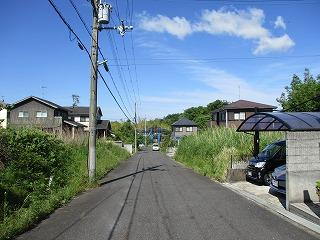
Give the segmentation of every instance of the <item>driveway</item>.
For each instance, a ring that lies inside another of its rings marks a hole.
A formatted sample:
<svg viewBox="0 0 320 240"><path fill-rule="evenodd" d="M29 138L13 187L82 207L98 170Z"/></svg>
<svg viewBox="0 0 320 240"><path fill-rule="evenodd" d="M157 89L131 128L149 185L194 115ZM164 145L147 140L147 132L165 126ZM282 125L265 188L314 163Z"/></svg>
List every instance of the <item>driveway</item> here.
<svg viewBox="0 0 320 240"><path fill-rule="evenodd" d="M34 229L18 237L18 239L30 239L34 240L41 239L77 240L90 239L94 240L111 239L144 239L148 240L181 239L199 240L220 239L286 239L290 240L315 239L319 237L293 224L287 220L250 201L225 187L219 183L214 182L205 177L199 175L175 162L160 152L154 152L147 150L139 153L123 163L103 180L100 187L84 193L79 196L66 206L57 210L47 219L42 222Z"/></svg>

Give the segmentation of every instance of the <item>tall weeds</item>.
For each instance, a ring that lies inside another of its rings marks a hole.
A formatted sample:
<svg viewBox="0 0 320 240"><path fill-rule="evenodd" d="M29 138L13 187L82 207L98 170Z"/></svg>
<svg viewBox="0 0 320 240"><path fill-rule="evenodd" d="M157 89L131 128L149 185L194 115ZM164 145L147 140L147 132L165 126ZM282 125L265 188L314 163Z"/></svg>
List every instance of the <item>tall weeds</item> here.
<svg viewBox="0 0 320 240"><path fill-rule="evenodd" d="M0 170L0 239L8 239L24 231L50 213L55 209L68 201L77 194L85 189L95 186L87 181L87 163L88 147L86 138L78 138L74 141L65 141L35 129L22 129L18 130L0 130L0 148L3 152L0 155L0 161L4 163L4 169ZM102 177L122 160L129 158L129 152L103 140L97 140L97 179Z"/></svg>
<svg viewBox="0 0 320 240"><path fill-rule="evenodd" d="M244 133L236 132L235 129L229 128L212 128L197 134L185 137L181 141L175 155L175 159L194 169L197 172L203 175L208 176L220 181L224 181L226 177L228 166L229 168L231 159L240 161L248 159L253 154L253 136ZM283 139L283 133L275 132L265 132L260 134L260 148L264 148L267 144L279 139Z"/></svg>

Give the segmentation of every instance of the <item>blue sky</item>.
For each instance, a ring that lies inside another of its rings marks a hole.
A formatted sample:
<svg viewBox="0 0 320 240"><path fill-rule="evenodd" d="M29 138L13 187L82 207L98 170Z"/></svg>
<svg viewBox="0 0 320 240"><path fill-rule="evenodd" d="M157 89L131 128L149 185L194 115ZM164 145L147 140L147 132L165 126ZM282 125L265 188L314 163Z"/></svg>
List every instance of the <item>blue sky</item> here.
<svg viewBox="0 0 320 240"><path fill-rule="evenodd" d="M312 0L276 1L229 1L187 0L181 1L165 0L133 1L109 0L113 8L111 26L118 25L120 20L125 20L128 25L132 23L134 30L121 37L115 30L101 31L99 37L100 48L109 62L109 68L121 97L120 98L108 74L101 68L104 77L120 103L124 102L128 111L127 115L133 116L134 102L138 102L138 113L141 118L149 118L162 117L170 113L181 112L185 109L194 106L205 105L217 99L235 101L239 98L268 104L277 105L276 99L290 82L293 74L302 75L305 67L309 68L314 76L320 74L319 16L320 2ZM89 105L89 88L90 62L84 51L80 50L76 42L47 1L4 1L0 7L1 39L0 77L1 81L0 97L9 103L13 103L27 96L33 95L45 98L63 106L72 104L72 94L80 95L80 105ZM91 44L90 38L68 0L54 0L56 5L87 47ZM126 119L117 106L100 79L98 86L98 103L102 108L106 120ZM88 26L91 26L91 4L86 0L73 0Z"/></svg>

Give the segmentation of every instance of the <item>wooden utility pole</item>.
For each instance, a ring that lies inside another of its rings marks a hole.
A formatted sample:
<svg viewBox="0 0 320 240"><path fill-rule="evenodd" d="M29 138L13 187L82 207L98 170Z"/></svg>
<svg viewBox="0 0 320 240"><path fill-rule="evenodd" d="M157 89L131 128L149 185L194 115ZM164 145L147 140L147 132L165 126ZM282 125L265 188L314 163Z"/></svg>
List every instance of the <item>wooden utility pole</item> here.
<svg viewBox="0 0 320 240"><path fill-rule="evenodd" d="M97 116L96 118L97 112L97 79L98 57L98 27L99 27L98 20L97 12L98 6L98 1L92 1L93 7L92 39L91 56L91 68L90 87L90 97L89 120L89 148L88 163L88 167L89 181L93 182L95 178L96 168L96 134Z"/></svg>
<svg viewBox="0 0 320 240"><path fill-rule="evenodd" d="M135 105L135 119L134 117L135 123L134 122L135 125L135 154L137 151L137 122L136 107L136 102Z"/></svg>
<svg viewBox="0 0 320 240"><path fill-rule="evenodd" d="M145 117L144 131L145 145L146 146L147 146L147 142L146 137L147 136L146 129L146 119Z"/></svg>

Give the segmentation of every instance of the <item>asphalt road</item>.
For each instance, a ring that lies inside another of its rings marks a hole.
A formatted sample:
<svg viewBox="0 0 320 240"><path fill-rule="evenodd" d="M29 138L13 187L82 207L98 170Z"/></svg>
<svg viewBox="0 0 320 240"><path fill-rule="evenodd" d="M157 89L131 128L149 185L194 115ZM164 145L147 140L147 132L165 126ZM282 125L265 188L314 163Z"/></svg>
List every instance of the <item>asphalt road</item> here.
<svg viewBox="0 0 320 240"><path fill-rule="evenodd" d="M223 186L195 173L175 162L161 153L149 151L141 152L123 163L103 180L101 187L91 190L80 195L66 206L57 210L48 218L40 223L36 228L18 237L17 239L44 240L50 239L69 240L135 239L158 240L172 239L193 240L222 239L230 240L237 239L281 239L296 240L318 239L317 236L291 223L285 219L267 210L231 191Z"/></svg>

